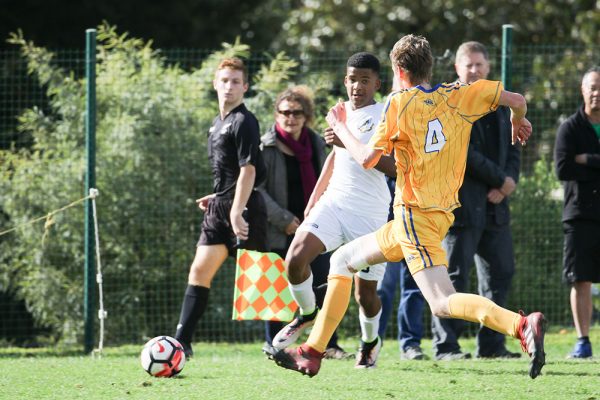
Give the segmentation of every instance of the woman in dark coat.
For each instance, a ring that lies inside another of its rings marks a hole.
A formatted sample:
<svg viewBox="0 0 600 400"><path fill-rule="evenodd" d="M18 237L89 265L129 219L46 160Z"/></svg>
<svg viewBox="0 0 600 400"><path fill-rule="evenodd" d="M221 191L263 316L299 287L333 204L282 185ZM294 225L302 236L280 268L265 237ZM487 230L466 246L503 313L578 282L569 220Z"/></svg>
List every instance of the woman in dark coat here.
<svg viewBox="0 0 600 400"><path fill-rule="evenodd" d="M319 176L326 157L324 140L310 128L314 115L314 107L308 87L298 86L286 90L279 94L275 102L275 123L261 138L263 155L267 170L267 179L261 190L266 204L268 219L268 242L273 252L284 258L296 230L304 218L304 211ZM317 303L320 307L323 300L329 267L329 253L318 257L311 266L314 278L314 287L317 299ZM283 326L282 322L266 321L266 342L262 350L269 356L275 352L271 344L273 338ZM330 358L345 358L351 356L337 345L337 336L333 335L325 355Z"/></svg>

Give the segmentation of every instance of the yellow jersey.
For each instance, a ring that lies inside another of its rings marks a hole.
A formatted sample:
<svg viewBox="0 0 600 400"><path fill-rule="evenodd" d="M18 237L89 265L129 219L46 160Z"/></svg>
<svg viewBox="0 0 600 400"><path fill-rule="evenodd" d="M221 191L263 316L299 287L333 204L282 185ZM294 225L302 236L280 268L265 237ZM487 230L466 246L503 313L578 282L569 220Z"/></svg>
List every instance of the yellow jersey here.
<svg viewBox="0 0 600 400"><path fill-rule="evenodd" d="M420 86L395 92L389 95L383 111L383 115L376 132L369 141L369 146L374 149L383 150L386 155L394 151L397 171L395 205L400 204L419 208L425 211L434 210L449 212L460 206L458 199L458 191L463 181L470 135L473 123L484 115L497 109L500 95L503 89L502 83L498 81L479 80L472 84L463 84L459 82L439 84L431 89L425 89Z"/></svg>

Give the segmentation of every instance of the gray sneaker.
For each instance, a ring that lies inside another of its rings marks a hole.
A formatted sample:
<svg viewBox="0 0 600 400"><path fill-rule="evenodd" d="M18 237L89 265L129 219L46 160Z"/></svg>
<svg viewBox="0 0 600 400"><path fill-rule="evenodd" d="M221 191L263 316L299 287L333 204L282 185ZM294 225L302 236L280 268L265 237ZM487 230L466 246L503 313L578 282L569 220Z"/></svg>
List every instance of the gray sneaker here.
<svg viewBox="0 0 600 400"><path fill-rule="evenodd" d="M300 315L295 318L288 324L279 331L273 339L272 346L277 350L282 350L295 343L302 333L308 328L314 325L318 310L316 309L314 312L308 315Z"/></svg>
<svg viewBox="0 0 600 400"><path fill-rule="evenodd" d="M271 343L265 342L262 348L262 352L265 354L267 358L272 360L275 353L277 353L278 350L273 347Z"/></svg>
<svg viewBox="0 0 600 400"><path fill-rule="evenodd" d="M423 353L423 352L420 346L416 345L414 346L409 346L402 350L401 355L401 359L404 360L425 360L429 358Z"/></svg>
<svg viewBox="0 0 600 400"><path fill-rule="evenodd" d="M469 359L471 358L471 354L470 353L466 353L459 350L455 350L455 351L444 353L440 353L435 356L435 359L439 361L452 361Z"/></svg>

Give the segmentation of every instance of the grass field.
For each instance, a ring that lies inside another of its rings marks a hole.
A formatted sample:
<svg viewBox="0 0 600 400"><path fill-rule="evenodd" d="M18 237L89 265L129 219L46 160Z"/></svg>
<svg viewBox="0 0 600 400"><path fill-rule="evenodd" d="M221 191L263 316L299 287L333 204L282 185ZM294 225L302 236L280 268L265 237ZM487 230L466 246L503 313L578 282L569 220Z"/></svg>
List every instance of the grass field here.
<svg viewBox="0 0 600 400"><path fill-rule="evenodd" d="M141 346L127 346L105 349L103 358L94 358L63 349L42 349L30 350L11 348L0 349L0 399L193 399L297 399L310 400L333 399L481 399L492 400L525 399L547 400L554 399L574 399L585 400L600 399L600 360L574 361L564 359L573 344L574 332L548 333L546 341L547 362L542 375L533 381L527 376L528 356L517 360L471 360L448 362L424 361L400 361L396 341L386 340L377 368L372 370L354 370L352 361L325 360L318 376L311 378L278 367L263 356L260 350L261 344L225 344L197 343L194 347L197 356L188 362L180 376L170 379L149 377L139 366L139 353ZM600 328L595 327L591 335L592 341L600 352ZM461 340L464 350L474 351L474 339ZM516 340L508 339L510 350L521 350ZM431 341L424 341L423 347L430 356ZM355 348L356 344L349 341L343 343L347 349Z"/></svg>

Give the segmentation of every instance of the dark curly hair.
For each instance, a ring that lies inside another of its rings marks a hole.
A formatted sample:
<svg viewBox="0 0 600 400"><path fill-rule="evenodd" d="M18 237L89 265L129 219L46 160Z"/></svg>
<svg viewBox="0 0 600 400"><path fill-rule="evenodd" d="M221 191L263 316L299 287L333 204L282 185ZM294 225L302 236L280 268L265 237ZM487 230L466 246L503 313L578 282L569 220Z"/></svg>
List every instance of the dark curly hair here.
<svg viewBox="0 0 600 400"><path fill-rule="evenodd" d="M354 68L359 68L370 69L379 75L381 67L378 58L374 55L370 53L366 52L361 52L353 54L348 60L347 63L347 68L353 67Z"/></svg>

